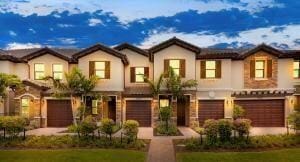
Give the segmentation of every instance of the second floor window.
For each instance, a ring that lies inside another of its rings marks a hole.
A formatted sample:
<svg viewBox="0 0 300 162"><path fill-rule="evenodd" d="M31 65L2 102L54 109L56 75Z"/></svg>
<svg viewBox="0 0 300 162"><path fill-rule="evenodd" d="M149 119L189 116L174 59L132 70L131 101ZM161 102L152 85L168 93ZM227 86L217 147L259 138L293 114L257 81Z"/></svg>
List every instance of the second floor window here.
<svg viewBox="0 0 300 162"><path fill-rule="evenodd" d="M295 60L293 64L293 77L296 78L300 78L300 60Z"/></svg>
<svg viewBox="0 0 300 162"><path fill-rule="evenodd" d="M62 80L63 78L63 65L61 64L53 64L53 70L52 68L53 72L53 78L55 79Z"/></svg>
<svg viewBox="0 0 300 162"><path fill-rule="evenodd" d="M135 83L141 83L145 82L144 76L145 77L149 77L149 68L147 67L131 67L130 70L130 82Z"/></svg>
<svg viewBox="0 0 300 162"><path fill-rule="evenodd" d="M210 79L221 78L221 60L202 60L200 63L201 68L200 75L201 79Z"/></svg>
<svg viewBox="0 0 300 162"><path fill-rule="evenodd" d="M99 77L101 79L105 78L105 62L103 61L98 61L100 62L95 62L95 75Z"/></svg>
<svg viewBox="0 0 300 162"><path fill-rule="evenodd" d="M256 60L255 63L255 78L265 78L265 60Z"/></svg>
<svg viewBox="0 0 300 162"><path fill-rule="evenodd" d="M173 69L176 75L179 75L180 73L180 60L170 60L169 62L169 66Z"/></svg>
<svg viewBox="0 0 300 162"><path fill-rule="evenodd" d="M173 69L175 74L180 76L184 78L185 76L185 60L183 59L165 59L164 62L164 69L165 77L169 77L166 75L169 73L167 73L170 67L171 68Z"/></svg>
<svg viewBox="0 0 300 162"><path fill-rule="evenodd" d="M39 64L34 64L34 79L37 80L42 80L45 76L45 68L44 64L38 63Z"/></svg>
<svg viewBox="0 0 300 162"><path fill-rule="evenodd" d="M216 61L206 61L205 68L206 79L207 78L216 78Z"/></svg>

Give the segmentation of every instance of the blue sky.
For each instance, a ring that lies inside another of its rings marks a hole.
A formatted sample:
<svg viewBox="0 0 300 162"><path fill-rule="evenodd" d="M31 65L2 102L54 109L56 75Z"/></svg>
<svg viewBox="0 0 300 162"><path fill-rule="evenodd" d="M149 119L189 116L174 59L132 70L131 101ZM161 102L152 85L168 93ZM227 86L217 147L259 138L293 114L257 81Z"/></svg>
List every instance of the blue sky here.
<svg viewBox="0 0 300 162"><path fill-rule="evenodd" d="M111 46L124 42L128 42L141 47L146 48L165 40L175 36L202 47L236 48L241 47L250 47L257 44L264 43L283 49L300 49L300 1L296 0L161 0L157 1L143 0L0 0L0 48L5 49L30 48L47 46L54 47L71 47L84 48L92 45L98 42Z"/></svg>

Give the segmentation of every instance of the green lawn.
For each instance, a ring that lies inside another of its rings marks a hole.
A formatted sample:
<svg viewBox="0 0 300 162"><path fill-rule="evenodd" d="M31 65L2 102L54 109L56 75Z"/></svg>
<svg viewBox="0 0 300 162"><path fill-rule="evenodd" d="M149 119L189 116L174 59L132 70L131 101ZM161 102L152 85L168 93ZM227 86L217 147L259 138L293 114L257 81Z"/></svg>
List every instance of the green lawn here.
<svg viewBox="0 0 300 162"><path fill-rule="evenodd" d="M63 162L78 162L80 161L89 162L141 162L145 161L146 152L144 152L125 150L98 149L65 149L60 150L10 150L0 151L0 161L7 162L30 162L34 161L39 162L52 162L56 161Z"/></svg>
<svg viewBox="0 0 300 162"><path fill-rule="evenodd" d="M300 149L282 149L284 150L279 150L263 152L220 152L216 153L212 152L194 152L178 153L177 156L177 161L180 162L299 162L300 160Z"/></svg>

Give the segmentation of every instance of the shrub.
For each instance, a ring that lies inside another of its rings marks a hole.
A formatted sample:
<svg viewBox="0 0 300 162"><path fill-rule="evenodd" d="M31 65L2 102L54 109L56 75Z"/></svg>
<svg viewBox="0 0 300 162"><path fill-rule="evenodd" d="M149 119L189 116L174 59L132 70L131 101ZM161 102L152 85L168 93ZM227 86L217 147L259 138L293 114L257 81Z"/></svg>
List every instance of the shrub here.
<svg viewBox="0 0 300 162"><path fill-rule="evenodd" d="M113 120L108 118L105 118L101 120L100 130L107 135L109 135L111 141L111 136L113 132L114 122Z"/></svg>
<svg viewBox="0 0 300 162"><path fill-rule="evenodd" d="M213 144L217 141L218 133L218 124L217 120L211 119L209 119L205 121L203 126L204 128L204 132L206 135L207 141L209 144Z"/></svg>
<svg viewBox="0 0 300 162"><path fill-rule="evenodd" d="M191 128L194 129L198 128L199 126L199 121L192 121L191 124Z"/></svg>
<svg viewBox="0 0 300 162"><path fill-rule="evenodd" d="M165 122L165 128L168 132L169 126L169 121L171 117L172 110L173 109L169 106L165 107L161 107L159 112L161 120L164 122Z"/></svg>
<svg viewBox="0 0 300 162"><path fill-rule="evenodd" d="M233 127L233 122L231 120L225 119L221 119L219 120L218 121L218 129L220 140L220 141L224 142L226 141L230 141L231 136Z"/></svg>
<svg viewBox="0 0 300 162"><path fill-rule="evenodd" d="M245 111L242 106L235 104L233 110L233 119L236 119L241 118L245 116Z"/></svg>
<svg viewBox="0 0 300 162"><path fill-rule="evenodd" d="M200 127L197 127L193 129L198 133L198 134L203 135L205 131L204 132L204 128Z"/></svg>
<svg viewBox="0 0 300 162"><path fill-rule="evenodd" d="M93 134L94 132L97 128L96 120L91 116L87 116L85 119L76 125L72 125L68 127L68 130L72 132L77 132L78 134L78 136L88 136L89 134Z"/></svg>
<svg viewBox="0 0 300 162"><path fill-rule="evenodd" d="M139 124L137 121L133 120L127 120L123 125L124 136L125 134L128 138L128 142L132 141L136 138L134 137L137 137Z"/></svg>
<svg viewBox="0 0 300 162"><path fill-rule="evenodd" d="M2 116L4 117L0 117L0 126L3 128L5 128L6 132L9 136L16 136L25 129L25 128L29 123L26 118L19 116Z"/></svg>
<svg viewBox="0 0 300 162"><path fill-rule="evenodd" d="M251 120L247 119L236 119L236 121L235 119L233 123L234 127L234 130L238 132L239 136L239 137L243 137L244 135L249 134L251 126Z"/></svg>
<svg viewBox="0 0 300 162"><path fill-rule="evenodd" d="M175 124L171 123L168 125L168 129L166 129L166 123L162 122L159 122L156 128L157 133L161 135L167 135L169 136L173 135L177 135L177 128Z"/></svg>
<svg viewBox="0 0 300 162"><path fill-rule="evenodd" d="M300 130L300 113L299 112L295 112L291 114L290 114L288 118L289 124L291 124L293 128L293 129L298 130Z"/></svg>

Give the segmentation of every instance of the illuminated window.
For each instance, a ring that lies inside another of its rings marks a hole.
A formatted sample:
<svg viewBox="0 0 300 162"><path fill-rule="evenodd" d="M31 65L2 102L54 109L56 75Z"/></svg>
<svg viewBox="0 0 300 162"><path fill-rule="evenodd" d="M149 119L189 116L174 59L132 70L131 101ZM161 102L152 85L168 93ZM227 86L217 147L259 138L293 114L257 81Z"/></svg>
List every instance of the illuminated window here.
<svg viewBox="0 0 300 162"><path fill-rule="evenodd" d="M176 75L179 75L180 73L180 60L170 60L169 62L169 66L173 69Z"/></svg>
<svg viewBox="0 0 300 162"><path fill-rule="evenodd" d="M168 107L169 105L169 99L160 99L159 102L159 106L162 107Z"/></svg>
<svg viewBox="0 0 300 162"><path fill-rule="evenodd" d="M21 99L21 112L22 116L27 117L29 117L29 99L28 98L25 98Z"/></svg>
<svg viewBox="0 0 300 162"><path fill-rule="evenodd" d="M41 63L37 64L34 64L34 79L37 80L42 80L45 76L45 69L44 64L39 64Z"/></svg>
<svg viewBox="0 0 300 162"><path fill-rule="evenodd" d="M136 67L135 70L135 82L144 82L144 78L145 72L144 67Z"/></svg>
<svg viewBox="0 0 300 162"><path fill-rule="evenodd" d="M98 100L92 100L92 114L98 114Z"/></svg>
<svg viewBox="0 0 300 162"><path fill-rule="evenodd" d="M208 78L216 78L216 61L206 61L205 64L205 77Z"/></svg>
<svg viewBox="0 0 300 162"><path fill-rule="evenodd" d="M265 61L263 60L256 60L255 63L255 78L264 78L265 76Z"/></svg>
<svg viewBox="0 0 300 162"><path fill-rule="evenodd" d="M63 66L60 64L53 64L53 70L52 68L53 72L53 78L55 79L62 80L63 76Z"/></svg>
<svg viewBox="0 0 300 162"><path fill-rule="evenodd" d="M106 66L105 68L105 62L103 61L98 61L100 62L95 62L95 75L101 79L104 79L105 77L105 70Z"/></svg>
<svg viewBox="0 0 300 162"><path fill-rule="evenodd" d="M293 77L296 78L300 78L300 73L299 75L300 71L300 67L299 69L300 63L299 59L298 61L297 59L295 62L294 60L293 67Z"/></svg>

